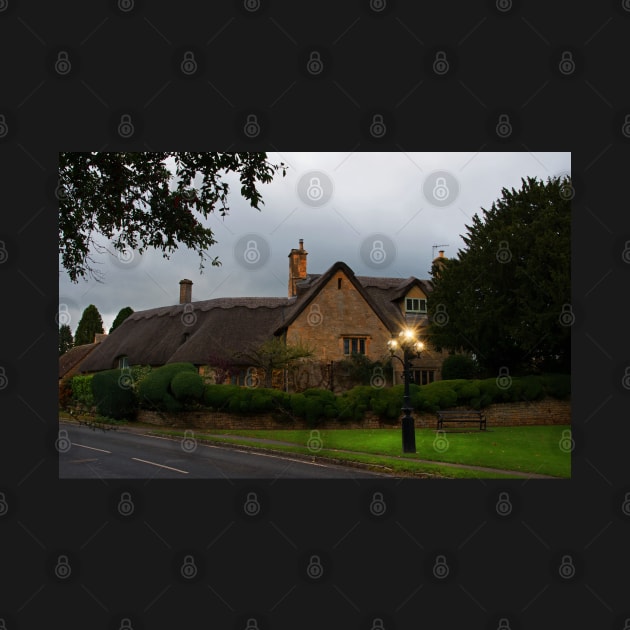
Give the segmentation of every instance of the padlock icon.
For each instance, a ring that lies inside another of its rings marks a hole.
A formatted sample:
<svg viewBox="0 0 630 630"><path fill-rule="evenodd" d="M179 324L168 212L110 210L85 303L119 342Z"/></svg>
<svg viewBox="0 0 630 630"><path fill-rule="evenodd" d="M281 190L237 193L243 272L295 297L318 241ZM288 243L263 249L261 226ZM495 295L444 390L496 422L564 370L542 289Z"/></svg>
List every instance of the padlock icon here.
<svg viewBox="0 0 630 630"><path fill-rule="evenodd" d="M0 630L7 630L6 622L5 622L4 618L0 618ZM2 0L0 0L0 10L2 10Z"/></svg>
<svg viewBox="0 0 630 630"><path fill-rule="evenodd" d="M318 177L313 177L310 179L309 186L306 192L307 197L313 201L317 201L321 200L324 194L324 190Z"/></svg>
<svg viewBox="0 0 630 630"><path fill-rule="evenodd" d="M385 630L385 628L384 623L382 618L375 618L372 623L371 630Z"/></svg>
<svg viewBox="0 0 630 630"><path fill-rule="evenodd" d="M622 386L626 389L630 389L630 366L629 366L625 368L625 370L624 375L622 379Z"/></svg>
<svg viewBox="0 0 630 630"><path fill-rule="evenodd" d="M508 619L506 618L500 618L498 623L497 630L511 630L510 624Z"/></svg>
<svg viewBox="0 0 630 630"><path fill-rule="evenodd" d="M450 193L448 186L444 177L437 177L432 192L434 199L441 202L446 200Z"/></svg>
<svg viewBox="0 0 630 630"><path fill-rule="evenodd" d="M129 492L122 492L119 500L118 507L118 512L123 516L129 516L133 514L135 507Z"/></svg>
<svg viewBox="0 0 630 630"><path fill-rule="evenodd" d="M198 67L197 63L195 59L193 51L185 51L183 60L180 65L182 73L189 76L197 72Z"/></svg>
<svg viewBox="0 0 630 630"><path fill-rule="evenodd" d="M126 12L133 10L134 6L134 0L118 0L118 7L121 11Z"/></svg>
<svg viewBox="0 0 630 630"><path fill-rule="evenodd" d="M1 390L5 389L8 385L9 381L7 376L6 375L5 368L2 366L0 366L0 390Z"/></svg>
<svg viewBox="0 0 630 630"><path fill-rule="evenodd" d="M187 327L193 326L197 320L197 316L194 310L192 303L186 303L183 308L183 311L181 317L182 324Z"/></svg>
<svg viewBox="0 0 630 630"><path fill-rule="evenodd" d="M243 129L246 136L250 138L254 138L258 136L260 132L260 125L257 118L256 114L248 114L246 120L246 122Z"/></svg>
<svg viewBox="0 0 630 630"><path fill-rule="evenodd" d="M500 492L495 508L497 513L501 516L508 516L512 510L512 506L508 492Z"/></svg>
<svg viewBox="0 0 630 630"><path fill-rule="evenodd" d="M572 74L575 70L575 64L572 53L569 51L563 51L561 57L559 64L559 68L560 72L564 75L568 75Z"/></svg>
<svg viewBox="0 0 630 630"><path fill-rule="evenodd" d="M323 63L321 59L320 53L317 51L312 51L309 56L309 59L307 63L307 69L310 74L315 75L320 74L323 70Z"/></svg>
<svg viewBox="0 0 630 630"><path fill-rule="evenodd" d="M67 197L66 191L61 181L62 180L58 180L57 186L55 188L55 198L59 201L65 200Z"/></svg>
<svg viewBox="0 0 630 630"><path fill-rule="evenodd" d="M370 379L370 384L372 388L378 389L382 389L385 385L385 378L383 373L383 369L380 365L373 368L372 375Z"/></svg>
<svg viewBox="0 0 630 630"><path fill-rule="evenodd" d="M380 264L384 263L387 257L382 240L374 240L372 246L369 256L370 260L376 264Z"/></svg>
<svg viewBox="0 0 630 630"><path fill-rule="evenodd" d="M563 555L562 558L561 563L558 570L560 575L563 579L570 579L574 577L575 573L575 568L572 557L569 555Z"/></svg>
<svg viewBox="0 0 630 630"><path fill-rule="evenodd" d="M630 114L626 114L624 120L624 122L622 126L622 133L626 138L630 138Z"/></svg>
<svg viewBox="0 0 630 630"><path fill-rule="evenodd" d="M512 0L496 0L496 6L498 10L504 13L512 9Z"/></svg>
<svg viewBox="0 0 630 630"><path fill-rule="evenodd" d="M575 446L574 441L572 437L571 430L565 428L562 432L561 440L560 438L559 442L559 446L560 450L566 453L572 452Z"/></svg>
<svg viewBox="0 0 630 630"><path fill-rule="evenodd" d="M249 516L255 516L259 514L261 507L258 498L257 494L254 492L249 492L243 507L245 514Z"/></svg>
<svg viewBox="0 0 630 630"><path fill-rule="evenodd" d="M57 56L55 64L55 70L59 75L64 76L68 74L71 70L72 66L70 61L69 56L67 51L60 51Z"/></svg>
<svg viewBox="0 0 630 630"><path fill-rule="evenodd" d="M630 264L630 241L626 241L625 244L624 249L622 253L622 259L624 263L629 264ZM3 245L0 241L0 255L1 253L1 246Z"/></svg>
<svg viewBox="0 0 630 630"><path fill-rule="evenodd" d="M450 570L446 561L446 557L443 555L438 555L435 560L433 568L433 575L438 579L445 579L449 574Z"/></svg>
<svg viewBox="0 0 630 630"><path fill-rule="evenodd" d="M323 315L320 310L319 304L312 304L309 309L309 312L307 316L307 320L310 326L318 326L322 323L323 319Z"/></svg>
<svg viewBox="0 0 630 630"><path fill-rule="evenodd" d="M370 505L370 511L372 515L377 516L382 516L386 511L386 504L384 500L382 492L374 492L372 498Z"/></svg>
<svg viewBox="0 0 630 630"><path fill-rule="evenodd" d="M433 442L433 447L435 451L439 453L443 453L447 451L449 447L449 443L443 430L437 430L436 435Z"/></svg>
<svg viewBox="0 0 630 630"><path fill-rule="evenodd" d="M626 492L625 495L624 500L621 507L622 511L625 515L630 517L630 492Z"/></svg>
<svg viewBox="0 0 630 630"><path fill-rule="evenodd" d="M508 114L500 114L498 120L495 130L497 135L501 138L508 138L512 133L513 129Z"/></svg>
<svg viewBox="0 0 630 630"><path fill-rule="evenodd" d="M499 389L506 390L510 388L512 384L512 379L509 374L509 370L507 366L501 366L499 369L499 373L496 379L496 384Z"/></svg>
<svg viewBox="0 0 630 630"><path fill-rule="evenodd" d="M180 570L182 576L186 579L194 579L196 576L198 571L194 559L192 555L186 555L184 558L183 563Z"/></svg>
<svg viewBox="0 0 630 630"><path fill-rule="evenodd" d="M254 618L249 618L247 621L245 630L259 630L258 621Z"/></svg>
<svg viewBox="0 0 630 630"><path fill-rule="evenodd" d="M9 128L6 122L6 119L4 114L0 114L0 138L4 137L8 134Z"/></svg>
<svg viewBox="0 0 630 630"><path fill-rule="evenodd" d="M444 304L438 304L435 309L435 312L433 316L433 319L436 324L440 326L443 326L447 324L449 320L449 317Z"/></svg>
<svg viewBox="0 0 630 630"><path fill-rule="evenodd" d="M9 506L6 500L6 497L4 492L0 492L0 517L4 516L7 514Z"/></svg>
<svg viewBox="0 0 630 630"><path fill-rule="evenodd" d="M65 453L69 451L71 447L71 442L69 438L67 430L61 428L58 433L58 437L55 442L55 447L59 453Z"/></svg>
<svg viewBox="0 0 630 630"><path fill-rule="evenodd" d="M248 240L245 251L243 255L245 261L249 264L255 264L259 262L261 255L259 251L257 242L254 240Z"/></svg>
<svg viewBox="0 0 630 630"><path fill-rule="evenodd" d="M378 13L379 12L383 11L386 7L387 5L386 0L370 0L369 6L370 5L371 10Z"/></svg>
<svg viewBox="0 0 630 630"><path fill-rule="evenodd" d="M181 442L181 447L184 452L189 453L194 452L197 446L197 442L194 436L194 432L189 429L185 430L184 437Z"/></svg>
<svg viewBox="0 0 630 630"><path fill-rule="evenodd" d="M623 630L630 630L630 618L626 618L624 622L624 626ZM630 0L629 0L628 4L628 8L626 10L630 11Z"/></svg>
<svg viewBox="0 0 630 630"><path fill-rule="evenodd" d="M321 438L319 430L311 430L310 433L309 438L307 442L307 447L309 451L316 452L320 451L323 447L323 442Z"/></svg>
<svg viewBox="0 0 630 630"><path fill-rule="evenodd" d="M120 116L120 121L118 127L118 134L123 138L130 138L134 133L135 129L129 114L124 114Z"/></svg>
<svg viewBox="0 0 630 630"><path fill-rule="evenodd" d="M443 51L437 51L435 57L433 64L433 70L436 74L440 75L444 75L448 72L450 67L446 57L446 53Z"/></svg>
<svg viewBox="0 0 630 630"><path fill-rule="evenodd" d="M386 126L384 122L383 116L380 114L376 114L372 117L372 121L370 127L370 134L375 138L380 138L384 136L386 132Z"/></svg>
<svg viewBox="0 0 630 630"><path fill-rule="evenodd" d="M244 7L247 11L252 12L253 12L257 11L260 7L260 0L244 0Z"/></svg>
<svg viewBox="0 0 630 630"><path fill-rule="evenodd" d="M55 574L58 579L66 579L70 577L71 573L71 567L69 563L68 557L65 555L59 555L54 571Z"/></svg>
<svg viewBox="0 0 630 630"><path fill-rule="evenodd" d="M317 555L311 555L309 563L307 567L307 574L309 578L314 579L319 579L323 574L323 568L320 557Z"/></svg>
<svg viewBox="0 0 630 630"><path fill-rule="evenodd" d="M59 304L58 312L55 318L59 326L64 325L69 325L71 321L71 316L69 310L68 305L64 303Z"/></svg>
<svg viewBox="0 0 630 630"><path fill-rule="evenodd" d="M130 618L123 618L120 623L119 630L133 630L133 629Z"/></svg>
<svg viewBox="0 0 630 630"><path fill-rule="evenodd" d="M245 386L249 388L255 388L259 385L259 380L255 369L251 367L248 367L245 378Z"/></svg>
<svg viewBox="0 0 630 630"><path fill-rule="evenodd" d="M564 326L572 326L575 321L575 317L570 304L564 304L560 313L559 318L560 324Z"/></svg>
<svg viewBox="0 0 630 630"><path fill-rule="evenodd" d="M496 258L499 263L504 264L509 263L512 259L512 254L509 248L509 245L507 241L500 241L498 249L496 253Z"/></svg>
<svg viewBox="0 0 630 630"><path fill-rule="evenodd" d="M131 369L128 367L122 367L120 375L118 379L118 385L121 389L130 390L133 386L133 378L131 373Z"/></svg>

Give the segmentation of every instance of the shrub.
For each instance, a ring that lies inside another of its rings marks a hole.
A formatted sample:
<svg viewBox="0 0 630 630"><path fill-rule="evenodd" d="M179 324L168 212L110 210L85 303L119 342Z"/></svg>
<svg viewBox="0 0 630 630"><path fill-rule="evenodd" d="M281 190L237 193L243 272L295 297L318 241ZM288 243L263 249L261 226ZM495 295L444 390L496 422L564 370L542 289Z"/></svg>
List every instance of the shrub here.
<svg viewBox="0 0 630 630"><path fill-rule="evenodd" d="M135 415L137 404L137 398L131 386L121 379L121 371L117 369L95 373L91 381L93 397L97 408L97 412L102 416L118 419L132 419Z"/></svg>
<svg viewBox="0 0 630 630"><path fill-rule="evenodd" d="M179 373L183 371L188 371L196 374L196 369L192 363L173 363L158 368L151 371L138 385L138 396L140 400L140 404L145 407L169 411L178 411L182 409L182 404L174 397L170 387L172 379Z"/></svg>
<svg viewBox="0 0 630 630"><path fill-rule="evenodd" d="M59 407L62 409L67 409L70 405L72 401L73 393L71 382L71 379L63 378L59 384Z"/></svg>
<svg viewBox="0 0 630 630"><path fill-rule="evenodd" d="M240 387L236 385L226 384L210 384L205 386L203 396L203 403L208 406L216 410L224 409L229 403L230 398L236 394L240 389Z"/></svg>
<svg viewBox="0 0 630 630"><path fill-rule="evenodd" d="M571 392L571 376L567 374L548 374L541 377L541 382L545 393L550 396L560 399L565 399L569 397Z"/></svg>
<svg viewBox="0 0 630 630"><path fill-rule="evenodd" d="M186 370L187 371L181 371L174 375L170 383L170 387L174 397L181 402L185 402L200 401L204 392L204 386L202 377L198 373Z"/></svg>
<svg viewBox="0 0 630 630"><path fill-rule="evenodd" d="M449 355L442 363L442 377L444 380L461 379L472 379L476 374L477 367L475 361L470 357L466 355L456 355Z"/></svg>
<svg viewBox="0 0 630 630"><path fill-rule="evenodd" d="M92 381L94 374L88 375L78 375L73 377L70 382L71 386L73 400L89 408L94 407L94 399L92 391Z"/></svg>

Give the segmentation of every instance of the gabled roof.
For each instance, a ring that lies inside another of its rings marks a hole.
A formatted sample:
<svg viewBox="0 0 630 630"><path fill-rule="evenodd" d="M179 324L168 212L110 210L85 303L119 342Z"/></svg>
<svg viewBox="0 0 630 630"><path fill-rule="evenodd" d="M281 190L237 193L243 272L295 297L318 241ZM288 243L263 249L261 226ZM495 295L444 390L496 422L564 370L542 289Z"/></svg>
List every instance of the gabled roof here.
<svg viewBox="0 0 630 630"><path fill-rule="evenodd" d="M98 342L76 346L70 349L59 357L59 377L60 379L74 371L75 372L80 371L83 362L88 356L101 342L99 340Z"/></svg>

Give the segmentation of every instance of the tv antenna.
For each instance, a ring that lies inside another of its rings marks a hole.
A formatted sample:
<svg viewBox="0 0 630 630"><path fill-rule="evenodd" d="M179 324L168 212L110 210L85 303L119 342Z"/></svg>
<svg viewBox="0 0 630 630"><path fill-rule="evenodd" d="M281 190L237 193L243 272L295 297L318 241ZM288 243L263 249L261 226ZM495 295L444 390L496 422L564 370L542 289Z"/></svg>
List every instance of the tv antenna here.
<svg viewBox="0 0 630 630"><path fill-rule="evenodd" d="M444 244L442 245L433 245L432 248L432 260L435 259L435 255L436 249L449 246L448 244Z"/></svg>

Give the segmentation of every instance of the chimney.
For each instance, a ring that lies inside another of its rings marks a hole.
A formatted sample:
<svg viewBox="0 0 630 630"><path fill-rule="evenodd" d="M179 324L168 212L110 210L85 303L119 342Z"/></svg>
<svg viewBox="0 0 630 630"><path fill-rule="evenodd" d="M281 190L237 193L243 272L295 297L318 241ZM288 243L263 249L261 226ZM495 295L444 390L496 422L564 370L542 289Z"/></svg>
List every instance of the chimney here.
<svg viewBox="0 0 630 630"><path fill-rule="evenodd" d="M289 297L293 297L297 295L297 290L296 286L297 282L306 278L307 272L307 262L306 258L309 253L304 250L303 239L299 239L299 249L291 249L289 256L289 270L288 293Z"/></svg>
<svg viewBox="0 0 630 630"><path fill-rule="evenodd" d="M192 286L193 282L188 279L182 279L179 284L180 284L180 295L179 304L185 304L192 302Z"/></svg>
<svg viewBox="0 0 630 630"><path fill-rule="evenodd" d="M439 258L443 258L444 256L444 250L439 250Z"/></svg>

